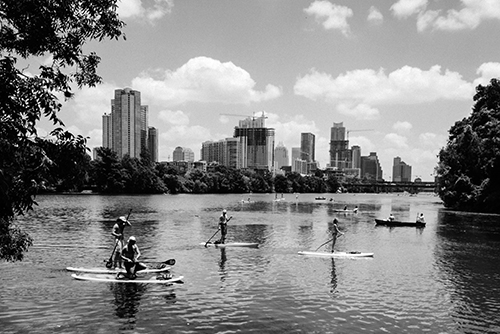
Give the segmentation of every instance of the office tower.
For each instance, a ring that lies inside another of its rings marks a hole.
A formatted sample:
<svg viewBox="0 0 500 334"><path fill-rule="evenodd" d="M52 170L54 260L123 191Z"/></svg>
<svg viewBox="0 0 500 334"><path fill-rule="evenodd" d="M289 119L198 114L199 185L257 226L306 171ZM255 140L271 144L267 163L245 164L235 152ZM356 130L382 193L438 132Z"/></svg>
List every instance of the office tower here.
<svg viewBox="0 0 500 334"><path fill-rule="evenodd" d="M282 142L280 142L275 149L275 167L278 171L282 166L290 166L289 162L288 151L286 147L284 146Z"/></svg>
<svg viewBox="0 0 500 334"><path fill-rule="evenodd" d="M112 149L112 114L107 114L105 113L102 117L102 124L103 128L102 135L102 147Z"/></svg>
<svg viewBox="0 0 500 334"><path fill-rule="evenodd" d="M210 163L215 162L225 166L238 169L241 168L239 155L240 157L241 147L239 139L235 138L227 138L222 140L216 141L207 141L202 143L201 156L201 160Z"/></svg>
<svg viewBox="0 0 500 334"><path fill-rule="evenodd" d="M315 135L311 133L301 133L301 144L300 148L301 150L300 154L301 159L306 161L307 162L314 162L315 160Z"/></svg>
<svg viewBox="0 0 500 334"><path fill-rule="evenodd" d="M115 90L114 98L112 101L112 147L120 159L127 154L132 158L140 158L141 148L146 144L146 138L145 129L147 129L147 114L147 106L141 106L141 95L139 91L135 91L129 88Z"/></svg>
<svg viewBox="0 0 500 334"><path fill-rule="evenodd" d="M159 152L158 143L158 130L154 127L149 127L148 129L147 142L147 147L150 154L151 160L153 162L158 162L158 150Z"/></svg>
<svg viewBox="0 0 500 334"><path fill-rule="evenodd" d="M185 161L194 162L194 152L189 148L181 147L179 146L174 149L173 154L173 161Z"/></svg>
<svg viewBox="0 0 500 334"><path fill-rule="evenodd" d="M352 168L361 168L361 150L360 146L355 145L351 147L352 155Z"/></svg>
<svg viewBox="0 0 500 334"><path fill-rule="evenodd" d="M141 152L143 148L148 148L148 135L149 121L148 123L149 117L149 110L148 106L141 105L140 110L140 114L141 122L140 120L141 131L140 129L141 137Z"/></svg>
<svg viewBox="0 0 500 334"><path fill-rule="evenodd" d="M384 178L382 177L383 173L376 152L370 152L370 156L361 156L361 177L370 180L381 180Z"/></svg>
<svg viewBox="0 0 500 334"><path fill-rule="evenodd" d="M409 164L408 166L404 161L402 161L400 157L395 157L393 161L393 173L392 178L393 182L411 182L411 172L412 168Z"/></svg>
<svg viewBox="0 0 500 334"><path fill-rule="evenodd" d="M234 133L233 137L239 139L241 151L239 156L241 168L248 168L256 170L265 170L272 171L274 163L274 128L265 128L265 117L248 117L247 119L239 121L239 126L235 127Z"/></svg>
<svg viewBox="0 0 500 334"><path fill-rule="evenodd" d="M348 140L346 140L346 129L341 121L341 123L334 123L331 129L331 133L330 148L329 152L330 154L330 166L335 167L339 169L347 168L351 167L351 150L348 149Z"/></svg>

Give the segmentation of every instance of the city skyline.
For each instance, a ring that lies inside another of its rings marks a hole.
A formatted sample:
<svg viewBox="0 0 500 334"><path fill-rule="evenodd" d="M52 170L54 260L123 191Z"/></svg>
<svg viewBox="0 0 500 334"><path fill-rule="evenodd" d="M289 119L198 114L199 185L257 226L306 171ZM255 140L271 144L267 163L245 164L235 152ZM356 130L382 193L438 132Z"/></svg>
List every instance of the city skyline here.
<svg viewBox="0 0 500 334"><path fill-rule="evenodd" d="M251 1L211 2L164 0L152 2L141 0L123 0L117 3L120 16L125 22L126 40L93 42L85 46L86 53L94 51L102 58L98 71L104 82L96 87L75 90L75 98L65 103L59 116L71 132L89 137L89 148L102 146L101 116L109 110L109 98L116 87L128 87L142 92L142 98L149 107L149 122L158 129L159 161L166 160L177 146L192 148L198 160L202 141L232 137L234 128L230 114L251 116L264 110L267 126L275 129L275 140L289 148L300 147L300 133L315 133L316 159L324 167L329 161L330 129L334 123L342 123L349 131L349 146L359 145L362 157L376 151L386 180L391 176L393 158L400 155L412 168L412 175L427 181L432 180L439 150L445 145L452 125L470 114L476 87L500 76L497 41L494 33L500 25L500 2L471 0L447 1L417 0L390 0L385 2L349 1ZM33 60L34 64L26 67L27 73L52 60L41 57ZM39 123L39 134L48 133L52 128L49 121Z"/></svg>

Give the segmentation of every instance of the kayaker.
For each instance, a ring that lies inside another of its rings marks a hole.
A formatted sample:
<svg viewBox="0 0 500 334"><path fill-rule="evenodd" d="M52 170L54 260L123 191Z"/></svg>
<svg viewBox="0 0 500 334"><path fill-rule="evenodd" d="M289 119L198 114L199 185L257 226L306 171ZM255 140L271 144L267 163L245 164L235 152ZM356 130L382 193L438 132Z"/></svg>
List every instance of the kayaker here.
<svg viewBox="0 0 500 334"><path fill-rule="evenodd" d="M425 223L425 222L424 214L423 213L419 213L421 214L417 216L416 223Z"/></svg>
<svg viewBox="0 0 500 334"><path fill-rule="evenodd" d="M356 207L353 209L354 214L355 213L359 212L358 211L358 206L354 206Z"/></svg>
<svg viewBox="0 0 500 334"><path fill-rule="evenodd" d="M395 219L395 218L391 212L387 220L390 221L394 221Z"/></svg>
<svg viewBox="0 0 500 334"><path fill-rule="evenodd" d="M127 225L131 227L131 224L123 215L116 220L116 222L113 227L112 234L115 238L115 251L113 263L113 268L123 268L122 263L121 251L124 246L124 230Z"/></svg>
<svg viewBox="0 0 500 334"><path fill-rule="evenodd" d="M125 247L122 248L121 256L124 261L124 265L126 270L126 277L130 279L134 279L136 275L135 275L138 270L145 269L145 266L144 266L138 262L138 259L141 255L139 248L137 245L136 239L134 236L130 236ZM119 278L120 274L116 277Z"/></svg>
<svg viewBox="0 0 500 334"><path fill-rule="evenodd" d="M332 253L334 252L334 248L336 241L336 239L340 236L344 234L339 230L338 225L338 221L335 217L333 220L332 233Z"/></svg>
<svg viewBox="0 0 500 334"><path fill-rule="evenodd" d="M227 211L228 210L224 209L219 219L219 228L221 232L221 237L218 243L222 244L226 243L225 242L227 231L227 224L228 220L227 215Z"/></svg>

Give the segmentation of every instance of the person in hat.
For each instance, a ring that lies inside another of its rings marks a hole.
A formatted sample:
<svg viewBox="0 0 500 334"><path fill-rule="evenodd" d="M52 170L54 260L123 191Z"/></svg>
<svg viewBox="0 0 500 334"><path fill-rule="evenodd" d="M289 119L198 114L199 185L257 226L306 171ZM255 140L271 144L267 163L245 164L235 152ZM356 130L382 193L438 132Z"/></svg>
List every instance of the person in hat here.
<svg viewBox="0 0 500 334"><path fill-rule="evenodd" d="M221 237L219 241L217 243L222 244L226 243L225 242L227 231L227 223L229 220L227 216L227 211L228 210L224 209L219 219L219 226L221 233Z"/></svg>
<svg viewBox="0 0 500 334"><path fill-rule="evenodd" d="M333 220L332 233L332 253L334 252L334 248L336 241L336 239L342 235L344 234L339 230L338 225L338 221L335 217Z"/></svg>
<svg viewBox="0 0 500 334"><path fill-rule="evenodd" d="M124 230L126 226L131 226L130 222L123 216L120 216L116 221L113 227L112 234L115 238L115 250L113 262L113 268L123 268L122 263L121 251L124 246Z"/></svg>
<svg viewBox="0 0 500 334"><path fill-rule="evenodd" d="M138 260L141 255L139 248L137 245L136 239L134 236L130 236L126 244L121 251L121 257L124 262L124 266L126 270L125 276L130 279L134 279L136 276L136 272L145 268L145 266L139 263ZM117 274L117 278L121 277L121 273Z"/></svg>

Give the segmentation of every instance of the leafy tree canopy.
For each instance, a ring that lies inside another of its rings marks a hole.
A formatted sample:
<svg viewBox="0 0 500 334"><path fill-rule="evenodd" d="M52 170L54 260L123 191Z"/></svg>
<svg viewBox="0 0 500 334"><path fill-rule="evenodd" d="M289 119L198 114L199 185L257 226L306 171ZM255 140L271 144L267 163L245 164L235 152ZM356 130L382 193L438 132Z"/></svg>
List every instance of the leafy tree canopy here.
<svg viewBox="0 0 500 334"><path fill-rule="evenodd" d="M96 72L100 59L94 52L86 54L82 51L85 43L92 40L117 39L122 35L123 22L119 20L117 13L117 0L67 0L63 1L43 0L1 0L0 5L0 193L0 259L11 260L22 260L24 251L31 245L31 237L14 225L14 216L32 208L35 204L34 197L56 170L60 171L67 168L79 165L86 150L86 140L80 136L74 136L61 128L65 125L57 115L62 106L58 96L68 99L73 96L72 87L94 86L102 81ZM51 134L51 139L38 137L36 126L42 117L51 121L56 128ZM35 74L19 65L20 60L29 60L36 57L42 57L49 60L49 64L40 66ZM74 163L68 159L56 159L64 149L76 153ZM56 150L48 141L63 148ZM73 174L76 178L81 170Z"/></svg>
<svg viewBox="0 0 500 334"><path fill-rule="evenodd" d="M468 211L491 212L500 213L500 209L498 205L500 198L500 81L493 78L488 86L479 85L476 89L476 93L474 97L475 104L469 117L455 123L449 131L449 137L447 145L439 153L439 161L436 169L438 185L438 193L446 207Z"/></svg>

